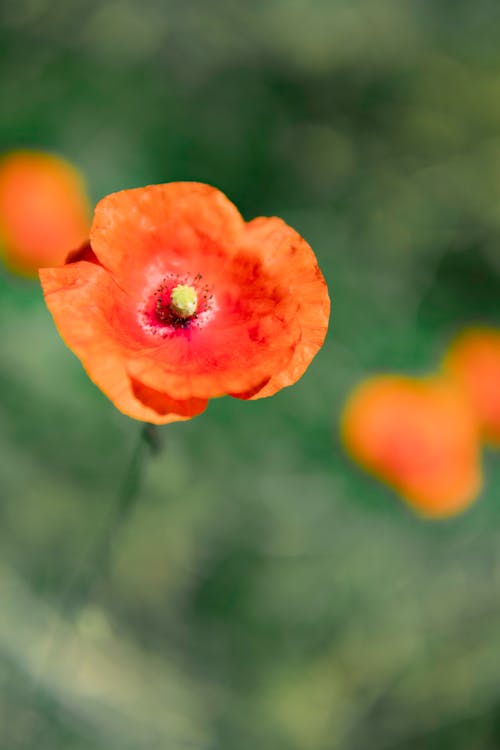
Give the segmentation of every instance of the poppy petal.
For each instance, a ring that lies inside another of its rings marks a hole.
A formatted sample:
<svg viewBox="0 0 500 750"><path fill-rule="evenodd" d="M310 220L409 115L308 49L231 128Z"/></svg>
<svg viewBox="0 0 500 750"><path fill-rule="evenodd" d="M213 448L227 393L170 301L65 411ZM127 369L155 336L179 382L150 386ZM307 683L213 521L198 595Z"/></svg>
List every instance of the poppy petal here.
<svg viewBox="0 0 500 750"><path fill-rule="evenodd" d="M38 268L62 264L68 252L77 247L89 236L89 205L81 177L69 163L58 157L42 152L21 151L8 154L0 163L0 230L2 253L8 265L14 270L29 275L36 275Z"/></svg>
<svg viewBox="0 0 500 750"><path fill-rule="evenodd" d="M78 267L67 275L54 268L51 276L42 275L50 309L68 345L82 360L90 375L111 398L110 375L103 370L103 346L115 354L120 382L126 381L128 396L161 410L159 393L178 402L167 409L177 414L204 409L207 399L229 394L246 399L267 396L299 379L325 339L330 305L326 286L310 246L280 219L262 219L246 224L233 204L217 189L196 183L172 183L116 193L99 202L90 234L90 246L70 255L66 269ZM48 278L52 279L61 302L51 302ZM189 298L190 312L186 315L180 300Z"/></svg>
<svg viewBox="0 0 500 750"><path fill-rule="evenodd" d="M292 355L285 368L276 371L262 388L252 395L238 397L254 399L271 396L281 389L294 383L302 376L323 344L327 332L330 310L330 303L327 286L319 268L314 254L307 242L294 230L277 217L262 217L247 223L247 242L253 247L261 249L265 271L273 273L288 290L297 305L295 321L300 331L293 348Z"/></svg>
<svg viewBox="0 0 500 750"><path fill-rule="evenodd" d="M101 200L96 207L90 236L93 249L102 264L115 274L122 284L131 288L142 287L151 274L159 276L166 271L177 269L184 270L190 259L196 267L196 272L203 271L198 267L200 258L207 254L207 249L221 261L237 246L239 236L244 228L244 221L237 209L222 192L210 186L194 182L181 182L149 186L110 194Z"/></svg>
<svg viewBox="0 0 500 750"><path fill-rule="evenodd" d="M445 379L434 378L420 379L395 376L380 376L368 380L356 389L347 402L342 419L342 435L346 448L353 458L375 475L392 486L422 515L440 517L454 514L464 509L476 498L482 484L477 423L460 389Z"/></svg>
<svg viewBox="0 0 500 750"><path fill-rule="evenodd" d="M136 419L159 424L190 418L202 412L207 406L206 400L171 398L168 393L149 388L138 380L130 378L126 364L126 354L134 343L134 339L128 336L120 317L125 306L126 296L105 269L94 263L81 261L58 268L39 270L47 305L66 344L80 359L90 378L115 404L120 411Z"/></svg>
<svg viewBox="0 0 500 750"><path fill-rule="evenodd" d="M487 328L475 328L464 331L452 344L445 360L445 368L460 385L464 390L477 414L480 421L483 437L492 444L500 446L500 330Z"/></svg>

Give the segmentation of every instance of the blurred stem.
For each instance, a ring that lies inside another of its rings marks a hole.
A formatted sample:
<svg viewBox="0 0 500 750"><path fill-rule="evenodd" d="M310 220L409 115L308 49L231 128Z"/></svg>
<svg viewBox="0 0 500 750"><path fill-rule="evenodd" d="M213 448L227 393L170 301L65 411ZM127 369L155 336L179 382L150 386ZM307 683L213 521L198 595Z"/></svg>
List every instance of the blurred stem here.
<svg viewBox="0 0 500 750"><path fill-rule="evenodd" d="M116 533L130 514L140 495L140 491L144 470L145 459L148 453L157 453L161 448L157 427L153 424L143 423L141 427L128 465L108 514L103 530L96 538L83 566L70 583L67 588L61 603L61 613L65 614L71 610L75 604L79 603L83 604L89 595L93 584L97 578L101 578L109 570L111 542Z"/></svg>
<svg viewBox="0 0 500 750"><path fill-rule="evenodd" d="M162 449L156 425L144 423L141 427L135 443L131 457L113 502L109 509L106 521L101 531L94 540L81 565L77 569L67 584L61 598L52 632L49 632L46 653L41 662L39 674L34 677L33 688L34 702L39 693L43 692L42 681L44 667L61 647L60 637L73 609L78 605L78 610L87 602L93 586L97 580L101 579L109 570L111 542L116 533L130 514L139 498L147 453L156 454ZM5 726L0 741L1 748L10 747L7 726ZM44 747L43 740L44 729L37 733L37 747ZM35 747L33 734L28 733L26 748Z"/></svg>

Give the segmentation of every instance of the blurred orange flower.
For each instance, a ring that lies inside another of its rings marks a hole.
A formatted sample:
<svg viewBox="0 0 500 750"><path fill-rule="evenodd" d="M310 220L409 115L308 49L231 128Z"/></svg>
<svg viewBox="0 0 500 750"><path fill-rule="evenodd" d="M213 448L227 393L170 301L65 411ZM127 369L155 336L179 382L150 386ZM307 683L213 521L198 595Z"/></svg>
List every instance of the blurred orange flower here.
<svg viewBox="0 0 500 750"><path fill-rule="evenodd" d="M465 391L479 419L483 436L487 440L500 446L500 330L485 328L472 328L465 331L453 342L445 359L445 367Z"/></svg>
<svg viewBox="0 0 500 750"><path fill-rule="evenodd" d="M77 171L63 159L47 153L35 151L19 151L5 155L0 163L0 253L11 270L27 275L36 275L38 268L62 264L69 251L79 246L88 238L89 226L89 206L82 181Z"/></svg>
<svg viewBox="0 0 500 750"><path fill-rule="evenodd" d="M445 379L433 378L421 379L388 375L368 379L356 389L348 401L342 419L342 435L346 448L353 458L372 473L392 486L422 515L435 517L452 515L462 510L476 498L481 486L480 454L476 420L459 388Z"/></svg>
<svg viewBox="0 0 500 750"><path fill-rule="evenodd" d="M258 218L246 224L234 205L217 189L200 183L173 183L123 191L107 196L97 205L88 247L70 258L65 266L39 272L48 307L65 342L81 360L90 377L122 412L137 419L160 424L192 417L204 410L208 399L226 394L245 399L267 397L298 380L322 345L328 325L329 301L326 285L310 246L279 218Z"/></svg>

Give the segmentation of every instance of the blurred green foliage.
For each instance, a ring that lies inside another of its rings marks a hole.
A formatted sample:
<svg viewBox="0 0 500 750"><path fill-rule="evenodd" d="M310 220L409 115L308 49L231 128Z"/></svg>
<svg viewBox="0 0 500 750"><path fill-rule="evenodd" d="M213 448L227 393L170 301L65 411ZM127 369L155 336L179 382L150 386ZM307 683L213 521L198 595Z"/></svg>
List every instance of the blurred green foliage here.
<svg viewBox="0 0 500 750"><path fill-rule="evenodd" d="M331 288L334 320L327 343L301 382L271 399L250 403L221 398L194 421L161 428L165 449L148 462L140 503L112 540L110 571L96 571L91 592L63 615L59 604L75 572L85 567L132 454L140 427L114 410L59 339L36 285L3 273L0 279L0 521L0 747L4 750L87 750L192 748L196 750L493 750L500 745L500 465L497 454L485 452L485 488L477 504L460 518L432 525L413 517L390 491L356 469L342 452L337 433L338 414L347 393L359 379L375 371L427 372L436 366L450 337L465 323L500 324L500 5L494 0L141 0L21 0L1 5L0 146L4 150L25 146L53 150L75 162L86 175L93 200L121 188L174 180L204 180L224 190L248 218L277 213L299 230L314 247Z"/></svg>

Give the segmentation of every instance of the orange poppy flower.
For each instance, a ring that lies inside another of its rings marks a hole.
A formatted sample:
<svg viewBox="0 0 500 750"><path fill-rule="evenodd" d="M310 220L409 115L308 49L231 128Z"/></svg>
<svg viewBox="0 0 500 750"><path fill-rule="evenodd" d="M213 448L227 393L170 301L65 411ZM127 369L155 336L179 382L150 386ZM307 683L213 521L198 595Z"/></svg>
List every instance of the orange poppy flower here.
<svg viewBox="0 0 500 750"><path fill-rule="evenodd" d="M20 151L7 154L0 163L0 251L6 263L12 270L27 275L36 275L38 268L62 264L69 251L81 245L89 235L89 206L81 178L75 169L63 159L43 152L31 151Z"/></svg>
<svg viewBox="0 0 500 750"><path fill-rule="evenodd" d="M323 343L328 324L329 300L326 285L310 246L279 218L258 218L246 224L234 205L216 188L196 183L172 183L119 192L105 197L96 208L88 246L70 258L66 266L40 271L47 305L66 344L80 358L88 374L121 411L134 418L159 424L189 418L204 410L208 399L228 394L243 399L267 397L300 378Z"/></svg>
<svg viewBox="0 0 500 750"><path fill-rule="evenodd" d="M375 475L389 484L421 514L434 517L451 515L462 510L475 499L481 486L480 454L476 420L459 388L444 379L433 378L421 379L387 375L370 379L357 388L348 401L342 418L342 433L345 446L354 459Z"/></svg>
<svg viewBox="0 0 500 750"><path fill-rule="evenodd" d="M452 344L445 360L445 367L466 392L478 416L484 438L494 444L500 445L500 330L483 328L465 330Z"/></svg>

